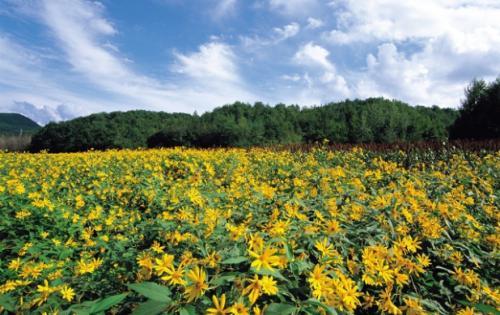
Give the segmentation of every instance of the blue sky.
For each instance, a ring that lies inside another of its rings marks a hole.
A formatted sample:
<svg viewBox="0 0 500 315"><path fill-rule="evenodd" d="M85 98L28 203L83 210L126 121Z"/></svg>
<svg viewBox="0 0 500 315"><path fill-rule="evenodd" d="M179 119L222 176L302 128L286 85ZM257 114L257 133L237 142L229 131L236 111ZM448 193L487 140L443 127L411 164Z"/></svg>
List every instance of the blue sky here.
<svg viewBox="0 0 500 315"><path fill-rule="evenodd" d="M492 80L500 74L500 2L496 0L239 0L104 0L100 1L74 0L0 0L0 111L21 112L42 123L96 112L137 109L161 110L171 112L203 112L218 106L236 101L296 104L303 106L318 105L347 98L361 98L381 96L399 99L412 104L458 107L465 85L474 77Z"/></svg>

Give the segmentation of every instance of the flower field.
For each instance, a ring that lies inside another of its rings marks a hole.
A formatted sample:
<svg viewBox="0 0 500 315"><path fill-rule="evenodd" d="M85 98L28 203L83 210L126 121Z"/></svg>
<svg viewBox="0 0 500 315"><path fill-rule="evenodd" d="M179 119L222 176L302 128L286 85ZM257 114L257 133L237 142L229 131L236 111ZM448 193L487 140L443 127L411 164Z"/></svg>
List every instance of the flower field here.
<svg viewBox="0 0 500 315"><path fill-rule="evenodd" d="M66 154L28 154L0 153L0 313L69 314L161 314L455 314L497 313L500 306L499 274L500 218L500 152L485 153L457 152L444 158L434 157L408 165L402 162L406 153L374 154L358 149L342 152L316 149L306 152L228 149L206 150L184 149L163 149L143 151L115 151Z"/></svg>

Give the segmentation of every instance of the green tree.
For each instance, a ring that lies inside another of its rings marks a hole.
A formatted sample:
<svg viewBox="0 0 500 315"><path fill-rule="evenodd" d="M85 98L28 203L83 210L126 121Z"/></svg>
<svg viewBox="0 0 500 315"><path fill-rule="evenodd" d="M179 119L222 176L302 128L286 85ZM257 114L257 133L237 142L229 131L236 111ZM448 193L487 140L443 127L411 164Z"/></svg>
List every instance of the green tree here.
<svg viewBox="0 0 500 315"><path fill-rule="evenodd" d="M500 77L491 83L487 83L483 80L473 80L465 90L465 98L462 102L460 111L460 115L451 128L450 134L453 139L488 139L500 137Z"/></svg>

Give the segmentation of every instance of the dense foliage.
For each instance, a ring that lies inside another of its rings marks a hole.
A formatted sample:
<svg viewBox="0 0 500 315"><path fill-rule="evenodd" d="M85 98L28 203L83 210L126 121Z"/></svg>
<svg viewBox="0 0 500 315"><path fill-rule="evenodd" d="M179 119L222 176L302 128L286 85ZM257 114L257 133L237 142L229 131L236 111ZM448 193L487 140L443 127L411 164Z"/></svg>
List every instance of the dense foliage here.
<svg viewBox="0 0 500 315"><path fill-rule="evenodd" d="M296 143L309 143L326 139L335 142L348 142L352 143L410 141L448 139L448 128L457 117L457 112L450 109L419 107L412 107L401 102L377 98L364 100L345 101L312 108L301 108L297 106L287 106L280 104L273 107L259 103L252 105L237 102L231 105L224 106L202 115L174 114L139 111L121 113L97 114L61 123L51 123L38 132L32 140L32 151L38 151L46 149L52 152L81 151L90 149L129 148L165 146L177 146L214 147L221 146L242 147Z"/></svg>
<svg viewBox="0 0 500 315"><path fill-rule="evenodd" d="M31 134L35 132L41 128L37 123L26 117L20 114L14 113L0 113L0 136L16 136L22 134Z"/></svg>
<svg viewBox="0 0 500 315"><path fill-rule="evenodd" d="M146 151L116 151L61 154L0 154L0 312L58 314L127 314L133 311L137 314L312 314L475 314L479 311L495 313L500 305L498 269L499 263L500 152L481 153L444 151L442 155L425 152L407 165L408 158L403 151L381 154L354 149L349 152L336 152L319 149L308 151L272 151L268 149L233 149L199 150L178 148Z"/></svg>
<svg viewBox="0 0 500 315"><path fill-rule="evenodd" d="M38 151L46 149L52 152L62 152L83 151L91 149L128 148L146 147L148 138L166 126L175 125L181 125L192 119L190 115L186 114L172 114L160 112L153 112L141 110L136 111L105 113L101 113L57 123L50 123L42 128L32 139L31 150Z"/></svg>
<svg viewBox="0 0 500 315"><path fill-rule="evenodd" d="M451 128L451 138L466 139L487 139L500 138L500 76L497 80L487 84L484 80L475 80L465 89L465 99L460 110L460 115Z"/></svg>

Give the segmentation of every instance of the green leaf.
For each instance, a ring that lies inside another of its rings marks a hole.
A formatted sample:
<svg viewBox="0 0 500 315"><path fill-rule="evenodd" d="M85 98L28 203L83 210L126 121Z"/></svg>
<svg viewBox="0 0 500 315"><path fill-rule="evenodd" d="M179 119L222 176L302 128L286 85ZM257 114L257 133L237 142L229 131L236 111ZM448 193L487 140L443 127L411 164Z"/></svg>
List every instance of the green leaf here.
<svg viewBox="0 0 500 315"><path fill-rule="evenodd" d="M289 243L285 243L285 247L286 255L287 259L291 262L294 261L294 257L292 249Z"/></svg>
<svg viewBox="0 0 500 315"><path fill-rule="evenodd" d="M3 294L5 295L0 295L0 306L1 306L6 310L10 312L14 312L15 310L15 300L12 296L8 294Z"/></svg>
<svg viewBox="0 0 500 315"><path fill-rule="evenodd" d="M244 256L240 256L236 257L233 257L225 260L220 263L222 264L240 264L240 263L248 261L248 258Z"/></svg>
<svg viewBox="0 0 500 315"><path fill-rule="evenodd" d="M297 309L297 307L291 304L279 303L272 303L267 307L265 311L265 315L286 315L294 313Z"/></svg>
<svg viewBox="0 0 500 315"><path fill-rule="evenodd" d="M90 309L90 313L97 313L105 311L124 300L128 294L127 293L123 293L123 294L114 295L97 301Z"/></svg>
<svg viewBox="0 0 500 315"><path fill-rule="evenodd" d="M472 305L474 308L484 313L484 314L488 314L499 315L500 313L500 311L499 311L493 307L485 304L481 304L480 303Z"/></svg>
<svg viewBox="0 0 500 315"><path fill-rule="evenodd" d="M215 286L219 286L225 283L226 282L230 282L232 281L237 277L233 275L227 275L225 276L221 276L216 278L211 281L210 282L211 285Z"/></svg>
<svg viewBox="0 0 500 315"><path fill-rule="evenodd" d="M140 304L136 307L132 313L132 315L153 315L160 314L169 304L169 303L150 299L150 300Z"/></svg>
<svg viewBox="0 0 500 315"><path fill-rule="evenodd" d="M332 315L336 315L338 314L335 309L326 305L315 299L308 299L308 300L304 302L308 304L314 306L323 308L326 312L327 314Z"/></svg>
<svg viewBox="0 0 500 315"><path fill-rule="evenodd" d="M62 315L74 315L72 314L81 315L89 315L91 307L92 307L100 300L95 300L91 301L86 301L79 304L74 304L67 309L60 313Z"/></svg>
<svg viewBox="0 0 500 315"><path fill-rule="evenodd" d="M185 306L179 310L179 315L197 315L197 313L195 307L191 305L187 305Z"/></svg>
<svg viewBox="0 0 500 315"><path fill-rule="evenodd" d="M144 282L140 283L128 284L129 288L150 299L167 303L171 301L170 294L171 296L171 292L169 288L158 284L153 282Z"/></svg>

